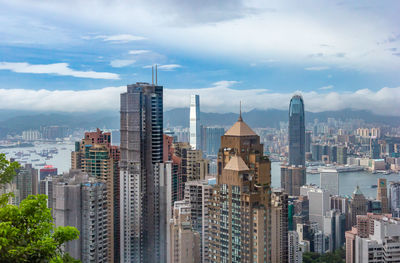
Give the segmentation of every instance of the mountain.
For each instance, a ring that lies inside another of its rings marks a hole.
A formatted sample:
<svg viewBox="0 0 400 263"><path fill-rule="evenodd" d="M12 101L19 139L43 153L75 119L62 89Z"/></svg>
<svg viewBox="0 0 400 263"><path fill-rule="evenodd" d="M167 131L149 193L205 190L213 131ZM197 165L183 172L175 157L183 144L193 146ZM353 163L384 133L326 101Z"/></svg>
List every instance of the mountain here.
<svg viewBox="0 0 400 263"><path fill-rule="evenodd" d="M315 118L321 121L325 121L329 118L334 118L338 120L361 119L368 123L381 124L396 125L396 126L400 125L400 117L392 116L387 116L377 115L365 110L360 110L344 109L346 110L334 111L328 111L316 113L310 112L305 112L306 123L309 122L313 122ZM279 127L279 122L284 121L288 121L288 111L284 110L268 109L270 110L258 110L256 109L251 111L243 113L243 119L252 127ZM238 113L207 113L201 112L200 116L202 124L208 126L231 126L238 118ZM178 126L185 127L189 127L189 108L179 108L164 112L164 123L165 127L173 127Z"/></svg>

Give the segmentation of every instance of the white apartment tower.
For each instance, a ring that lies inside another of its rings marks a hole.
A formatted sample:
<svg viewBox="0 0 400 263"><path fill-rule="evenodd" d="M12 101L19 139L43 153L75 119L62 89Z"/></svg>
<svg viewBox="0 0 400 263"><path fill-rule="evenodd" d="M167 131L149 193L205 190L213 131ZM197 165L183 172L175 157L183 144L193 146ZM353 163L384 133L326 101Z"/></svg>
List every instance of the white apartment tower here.
<svg viewBox="0 0 400 263"><path fill-rule="evenodd" d="M200 149L201 142L199 141L201 140L200 133L200 102L199 95L191 95L190 112L190 144L194 150Z"/></svg>

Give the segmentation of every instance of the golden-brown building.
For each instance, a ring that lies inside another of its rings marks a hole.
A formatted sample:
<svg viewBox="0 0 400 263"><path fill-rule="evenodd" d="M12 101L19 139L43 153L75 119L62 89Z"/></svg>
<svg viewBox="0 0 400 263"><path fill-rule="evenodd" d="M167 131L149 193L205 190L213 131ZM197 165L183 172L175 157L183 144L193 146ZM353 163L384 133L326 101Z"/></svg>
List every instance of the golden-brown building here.
<svg viewBox="0 0 400 263"><path fill-rule="evenodd" d="M240 118L221 138L221 146L218 156L218 166L217 183L213 190L209 208L209 229L210 233L209 252L209 262L270 262L271 258L270 247L270 212L271 176L270 172L271 164L269 158L263 155L263 146L260 142L260 137Z"/></svg>

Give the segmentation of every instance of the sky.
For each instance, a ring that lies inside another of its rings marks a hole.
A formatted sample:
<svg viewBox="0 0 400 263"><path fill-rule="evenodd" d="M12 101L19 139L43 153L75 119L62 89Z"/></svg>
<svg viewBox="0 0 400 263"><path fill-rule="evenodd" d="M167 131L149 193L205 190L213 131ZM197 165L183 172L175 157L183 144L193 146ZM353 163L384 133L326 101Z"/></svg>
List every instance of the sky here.
<svg viewBox="0 0 400 263"><path fill-rule="evenodd" d="M237 112L240 99L245 112L254 109L287 109L292 94L303 94L306 110L314 112L349 108L371 111L378 114L400 116L400 15L400 4L396 1L300 1L272 0L268 1L212 0L195 1L169 0L108 0L64 1L44 0L38 1L18 0L8 1L0 0L0 109L29 109L33 111L48 111L71 112L110 110L117 111L119 107L119 94L125 90L127 84L138 82L151 82L151 66L158 64L158 84L165 87L165 110L180 107L188 107L191 94L200 94L201 110L207 112Z"/></svg>

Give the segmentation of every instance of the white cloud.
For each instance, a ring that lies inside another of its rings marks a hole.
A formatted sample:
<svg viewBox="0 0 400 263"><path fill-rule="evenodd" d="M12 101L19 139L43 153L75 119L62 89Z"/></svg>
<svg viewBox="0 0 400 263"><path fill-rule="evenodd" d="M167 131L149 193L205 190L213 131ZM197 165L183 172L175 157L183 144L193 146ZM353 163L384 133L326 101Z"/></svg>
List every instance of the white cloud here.
<svg viewBox="0 0 400 263"><path fill-rule="evenodd" d="M329 86L324 86L318 89L321 90L328 90L333 88L333 85L327 85Z"/></svg>
<svg viewBox="0 0 400 263"><path fill-rule="evenodd" d="M132 59L125 59L127 60L122 59L118 59L116 60L112 60L110 63L111 66L117 68L128 66L135 63L136 61Z"/></svg>
<svg viewBox="0 0 400 263"><path fill-rule="evenodd" d="M320 71L327 70L330 68L326 66L315 66L313 67L309 67L305 68L305 70L310 71Z"/></svg>
<svg viewBox="0 0 400 263"><path fill-rule="evenodd" d="M137 55L144 54L149 52L149 50L131 50L130 49L129 54L133 55Z"/></svg>
<svg viewBox="0 0 400 263"><path fill-rule="evenodd" d="M120 93L126 91L126 86L110 87L100 89L75 91L71 90L54 90L0 89L0 109L30 109L34 111L54 111L73 112L110 110L117 111L119 107ZM290 99L293 93L283 93L271 92L265 89L238 90L230 87L238 82L232 81L222 81L212 84L210 88L195 89L164 89L164 110L175 108L188 107L190 102L190 95L195 93L200 95L201 103L201 110L207 112L237 112L240 100L245 112L255 108L260 109L276 109L287 110ZM341 93L335 92L324 93L312 92L302 92L307 111L317 112L350 108L357 110L372 110L375 114L400 116L400 109L397 104L400 99L400 87L390 88L385 87L375 92L367 89L363 89L352 92L345 92Z"/></svg>
<svg viewBox="0 0 400 263"><path fill-rule="evenodd" d="M10 70L17 73L47 74L53 74L63 76L69 76L81 78L104 79L119 79L119 75L114 73L105 72L85 71L80 71L71 69L67 63L42 64L38 64L34 65L24 62L0 62L0 70Z"/></svg>
<svg viewBox="0 0 400 263"><path fill-rule="evenodd" d="M88 39L86 40L95 39L102 39L102 40L107 42L124 43L134 41L143 40L147 39L145 37L128 34L119 34L117 35L104 35L88 36L84 36L83 39Z"/></svg>
<svg viewBox="0 0 400 263"><path fill-rule="evenodd" d="M178 68L181 68L182 66L178 64L167 64L163 65L157 65L157 69L159 70L166 71L172 71ZM151 68L156 66L154 65L155 66L152 65L145 65L147 66L143 66L143 68Z"/></svg>

